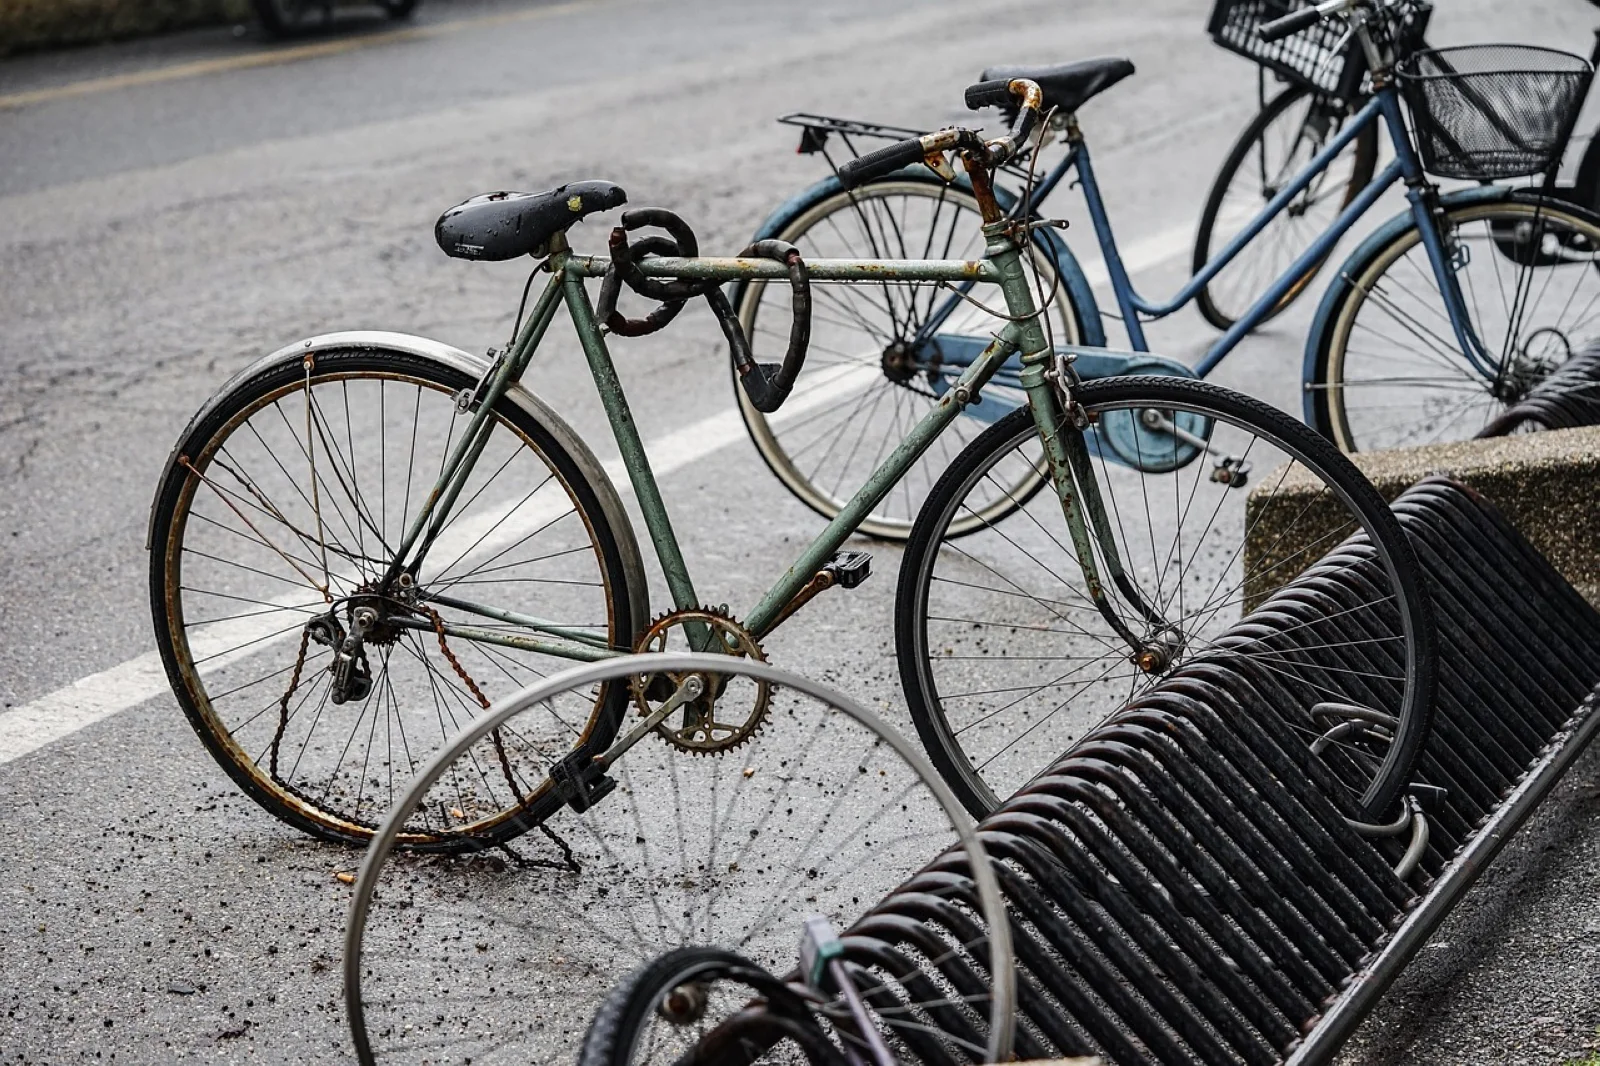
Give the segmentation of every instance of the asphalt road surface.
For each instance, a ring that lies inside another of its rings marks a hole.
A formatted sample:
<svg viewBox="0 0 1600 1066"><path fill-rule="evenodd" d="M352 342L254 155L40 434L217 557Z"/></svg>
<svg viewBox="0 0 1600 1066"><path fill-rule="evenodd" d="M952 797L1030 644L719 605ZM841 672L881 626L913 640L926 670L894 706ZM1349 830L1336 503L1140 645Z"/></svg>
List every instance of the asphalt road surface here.
<svg viewBox="0 0 1600 1066"><path fill-rule="evenodd" d="M0 1062L326 1062L350 1057L339 1001L339 942L358 854L309 841L243 799L206 754L178 710L152 653L144 539L149 501L168 449L192 413L237 368L295 339L340 328L390 328L477 350L505 340L523 280L520 266L461 264L438 253L430 228L440 210L476 192L603 176L693 222L704 250L737 249L773 205L820 174L773 117L801 109L928 127L960 117L960 89L985 64L1126 53L1140 71L1083 113L1124 248L1147 292L1179 284L1206 182L1254 106L1253 70L1208 44L1203 0L813 3L431 0L407 29L349 15L332 31L277 44L223 30L7 61L0 65L0 525L8 581L0 586L0 799L7 839L0 869ZM1561 1063L1595 1048L1600 1016L1600 914L1591 889L1600 868L1600 765L1590 756L1359 1033L1350 1063ZM694 441L662 481L690 561L714 601L750 605L819 523L775 483L740 430L714 325L701 314L618 355L645 439ZM875 546L875 578L800 616L767 643L772 661L844 688L903 725L890 624L897 550ZM1439 43L1505 39L1587 50L1594 10L1573 0L1445 0L1429 35ZM1296 411L1299 352L1312 308L1307 300L1244 344L1216 377ZM572 336L559 330L526 379L608 458L610 437ZM1154 349L1192 361L1215 334L1187 311L1150 330ZM1083 211L1064 190L1055 201L1085 235ZM578 247L599 250L600 224L577 229ZM560 904L578 911L595 903L581 886Z"/></svg>

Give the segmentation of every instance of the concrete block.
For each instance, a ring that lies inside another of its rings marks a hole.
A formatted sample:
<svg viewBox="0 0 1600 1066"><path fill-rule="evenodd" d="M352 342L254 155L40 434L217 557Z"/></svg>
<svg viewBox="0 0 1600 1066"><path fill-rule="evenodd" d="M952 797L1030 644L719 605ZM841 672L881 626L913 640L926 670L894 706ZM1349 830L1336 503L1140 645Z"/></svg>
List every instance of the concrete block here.
<svg viewBox="0 0 1600 1066"><path fill-rule="evenodd" d="M1447 475L1481 493L1591 602L1600 605L1600 426L1457 442L1354 455L1352 459L1385 498L1391 500L1424 476ZM1268 574L1258 588L1246 587L1246 599L1251 602L1314 560L1311 553L1295 557L1305 544L1346 515L1339 506L1314 499L1320 485L1302 469L1291 471L1277 491L1278 503L1263 509L1264 488L1277 484L1277 473L1261 477L1247 504L1248 539L1245 550L1246 574ZM1293 525L1296 543L1282 533L1284 525ZM1319 510L1327 512L1326 523L1314 519Z"/></svg>

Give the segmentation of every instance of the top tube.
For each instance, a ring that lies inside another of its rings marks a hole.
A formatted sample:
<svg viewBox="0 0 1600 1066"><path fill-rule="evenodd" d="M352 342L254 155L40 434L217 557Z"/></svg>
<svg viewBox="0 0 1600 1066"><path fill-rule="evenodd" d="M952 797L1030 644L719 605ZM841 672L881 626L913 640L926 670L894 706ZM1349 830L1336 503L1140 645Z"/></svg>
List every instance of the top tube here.
<svg viewBox="0 0 1600 1066"><path fill-rule="evenodd" d="M808 259L804 261L808 277L813 281L977 281L998 283L1002 276L999 267L989 260L847 259ZM729 281L748 280L788 280L789 274L785 263L763 258L713 257L662 257L645 257L636 262L640 270L647 277L709 279ZM613 266L610 257L572 255L567 262L567 271L585 277L601 277Z"/></svg>

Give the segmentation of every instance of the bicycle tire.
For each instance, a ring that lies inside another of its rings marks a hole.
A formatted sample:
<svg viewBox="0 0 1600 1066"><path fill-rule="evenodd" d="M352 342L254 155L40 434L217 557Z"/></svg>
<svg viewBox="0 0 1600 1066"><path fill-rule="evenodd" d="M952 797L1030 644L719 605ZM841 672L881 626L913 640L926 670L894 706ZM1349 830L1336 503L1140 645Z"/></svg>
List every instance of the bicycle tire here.
<svg viewBox="0 0 1600 1066"><path fill-rule="evenodd" d="M1068 538L1054 534L1030 515L1014 517L992 543L963 540L947 559L943 577L937 575L943 529L969 486L1011 451L1038 436L1030 411L1022 410L993 426L958 458L936 487L918 520L902 564L896 600L896 650L902 682L915 726L931 758L951 787L977 817L992 811L1010 791L1053 763L1065 745L1031 736L1034 731L1064 710L1075 684L1084 693L1084 681L1067 682L1070 672L1034 689L1037 693L1053 685L1044 702L1051 703L1064 687L1070 694L1020 735L1007 723L1028 720L1034 712L1019 709L1020 701L993 711L981 706L960 723L951 720L957 701L995 693L997 704L1022 688L1006 687L1007 678L991 677L997 670L1027 671L1029 659L1045 660L1041 677L1054 673L1054 664L1088 656L1010 656L992 647L1009 632L1050 644L1049 632L1067 633L1075 642L1077 618L1094 616L1066 599L1074 586L1060 575L1077 564L1064 545ZM1384 501L1350 461L1305 425L1256 400L1206 382L1154 376L1132 376L1091 381L1074 390L1075 398L1106 433L1107 419L1117 412L1155 410L1201 412L1258 435L1316 475L1351 512L1356 527L1367 534L1398 608L1398 622L1389 624L1387 653L1403 662L1404 675L1399 680L1398 728L1370 782L1359 788L1361 812L1374 817L1388 810L1403 788L1427 731L1434 684L1434 636L1431 611L1412 548ZM934 581L953 582L966 611L980 612L985 592L999 591L1004 621L984 622L982 614L947 618L930 605ZM1029 555L1023 568L1003 569L1003 554L1028 531L1027 521L1038 523L1046 545L1054 543L1066 561L1056 566ZM1200 645L1206 626L1231 624L1208 610L1222 579L1219 575L1201 609L1190 615L1170 589L1164 602L1158 577L1153 603L1179 606L1180 619L1194 617L1182 639L1184 647ZM1133 698L1140 679L1135 668L1126 698L1121 693L1121 679L1106 687L1104 700L1091 709L1087 727L1062 720L1059 725L1072 740ZM1153 475L1127 468L1127 475L1103 460L1098 467L1102 482L1109 485L1114 470L1146 487ZM1259 656L1275 674L1286 674L1294 662L1262 647ZM1135 519L1132 503L1121 509L1109 487L1105 491L1107 509L1118 507L1116 525ZM1125 536L1120 550L1129 569L1142 575L1142 561L1129 557L1133 537ZM1108 643L1100 661L1127 661L1129 648ZM1023 583L1030 572L1049 584L1049 598L1032 591ZM966 575L983 573L986 566L1000 583L992 591ZM1009 605L1021 603L1044 620L1042 629ZM1187 550L1195 560L1207 555L1202 545L1211 525ZM954 691L941 692L939 673L963 681ZM946 664L974 660L978 665L935 671L935 658ZM955 646L965 640L983 655L955 655ZM982 731L998 732L992 743L1006 745L992 753ZM1177 523L1177 544L1190 512L1186 504ZM1152 521L1151 556L1161 564ZM1040 505L1047 513L1055 500L1040 496ZM1237 652L1214 642L1204 642L1229 655ZM1254 610L1247 593L1241 599L1242 610ZM1143 595L1150 596L1148 579L1139 584ZM1374 615L1383 610L1381 598L1373 601ZM982 635L962 637L969 625ZM1220 602L1227 603L1236 590L1227 589ZM1243 589L1251 576L1247 571L1236 588ZM1223 569L1230 572L1236 557L1229 557ZM1189 660L1179 657L1165 673ZM1044 636L1027 637L1030 625ZM1021 667L994 664L1017 660ZM1060 508L1055 505L1053 519L1060 521ZM1093 672L1093 665L1072 669ZM1026 739L1028 750L1017 750Z"/></svg>
<svg viewBox="0 0 1600 1066"><path fill-rule="evenodd" d="M1197 231L1191 267L1197 274L1227 240L1217 238L1215 231L1230 188L1258 145L1264 145L1270 128L1310 95L1308 88L1293 85L1274 96L1250 122L1233 145L1209 191ZM1238 268L1237 259L1196 294L1196 305L1203 318L1216 329L1227 331L1260 295L1259 291L1237 306L1214 291L1218 280ZM1369 124L1353 142L1352 170L1339 206L1342 210L1372 179L1376 165L1378 146L1378 126ZM1329 257L1323 256L1262 319L1258 326L1278 315L1304 293ZM1295 209L1293 204L1255 239L1260 240ZM1350 148L1329 165L1337 168ZM1240 256L1249 255L1249 248L1240 251ZM1263 196L1261 207L1271 197ZM1294 257L1304 249L1295 248Z"/></svg>
<svg viewBox="0 0 1600 1066"><path fill-rule="evenodd" d="M237 568L241 580L251 580L263 588L276 590L279 582L291 579L266 570L254 557L243 554L248 542L233 557L210 562L217 552L202 554L188 534L192 522L198 537L218 526L217 520L196 511L196 501L218 456L226 454L231 466L243 468L251 484L250 471L227 447L247 427L260 434L250 419L298 390L339 385L348 397L351 383L376 381L383 392L391 381L416 385L416 410L421 412L424 389L452 407L461 390L475 387L477 379L466 371L414 354L356 346L318 350L310 367L298 357L267 362L266 366L231 383L186 429L159 487L152 511L150 577L152 612L158 645L172 688L189 722L209 752L245 794L282 821L314 837L338 843L363 844L369 840L387 806L374 809L378 817L364 817L363 794L358 792L349 811L330 804L330 788L314 799L292 769L285 776L261 754L251 755L262 742L258 730L246 740L244 730L254 728L253 722L230 719L221 702L234 698L237 691L207 682L208 664L254 649L243 663L271 654L279 636L288 636L282 643L292 643L292 629L264 643L256 638L223 655L207 649L208 633L229 621L207 623L188 616L206 603L195 587L201 579L185 572L185 558L194 570L232 575ZM565 490L595 552L596 570L605 587L607 622L612 640L625 646L631 641L636 620L630 586L637 564L630 531L618 532L611 514L578 462L563 442L566 432L553 431L530 409L503 397L495 411L497 429L503 427L510 436L512 453L503 470L515 459L518 439L549 469L549 477ZM517 800L480 819L471 816L460 825L432 832L411 832L402 836L402 846L423 850L456 851L481 847L484 841L509 840L545 818L559 806L546 779L535 781ZM405 682L390 681L387 691L393 706L381 706L390 658L402 659L392 649L414 646L398 634L366 697L341 706L358 708L357 727L371 714L373 732L367 739L366 758L388 759L388 772L406 783L405 762L414 770L417 757L426 753L406 736L401 696ZM613 686L599 695L573 747L610 742L626 709L626 686ZM463 670L454 661L441 670L424 659L421 664L429 685L450 683L450 675ZM256 601L287 615L292 623L312 612L284 603L262 591ZM401 743L378 754L375 747L379 716L384 720L384 740L392 745L397 731ZM440 717L441 722L471 708L452 695ZM344 756L360 738L352 726L351 738L329 775L330 782L344 770ZM314 677L302 683L309 699L326 672L313 667L304 672ZM280 508L285 528L304 532L309 520L297 525L286 516L297 513L287 502ZM321 710L307 732L295 767L311 748ZM500 667L513 679L526 665L504 656ZM473 645L459 641L453 653L437 652L444 658L468 656ZM223 595L235 601L255 587L229 587ZM270 531L256 534L264 541L278 530L257 514L254 521ZM514 771L519 778L526 772L519 756L529 755L519 747ZM419 638L412 655L430 656L428 645ZM363 761L360 779L364 788L371 763ZM387 439L385 416L378 414L379 434ZM282 725L272 743L274 751L286 736ZM444 700L449 690L434 689L435 701ZM385 499L378 512L387 514L393 499ZM466 820L474 809L463 804L459 809ZM381 802L376 785L370 803ZM238 639L258 636L252 629ZM369 445L371 437L353 434ZM217 667L214 675L221 677L224 667ZM501 521L517 513L514 507ZM267 678L288 673L286 668ZM357 469L353 457L348 470ZM347 405L345 419L353 417ZM323 707L329 697L323 689ZM241 527L251 522L245 515Z"/></svg>
<svg viewBox="0 0 1600 1066"><path fill-rule="evenodd" d="M1476 434L1581 346L1590 302L1600 299L1600 216L1570 202L1528 191L1490 189L1466 202L1445 203L1439 215L1445 240L1462 251L1456 274L1475 333L1508 364L1502 382L1488 380L1461 356L1418 229L1409 217L1388 237L1343 266L1318 315L1319 329L1308 341L1311 357L1305 388L1307 421L1345 452L1461 440ZM1518 307L1518 293L1532 301Z"/></svg>
<svg viewBox="0 0 1600 1066"><path fill-rule="evenodd" d="M686 946L657 957L619 981L600 1006L585 1035L577 1066L631 1066L648 1021L666 995L687 984L723 981L738 983L767 1000L766 1009L789 1023L809 1066L840 1066L844 1061L799 999L782 982L757 965L732 952L710 947ZM758 1055L769 1048L751 1048Z"/></svg>
<svg viewBox="0 0 1600 1066"><path fill-rule="evenodd" d="M784 486L811 509L831 521L872 470L878 457L903 438L907 427L937 402L937 397L916 388L917 375L896 383L875 351L862 358L837 348L839 335L827 333L830 305L820 295L813 322L813 356L783 411L768 416L756 410L732 376L739 411L759 455ZM977 258L983 254L978 207L970 191L935 178L931 173L901 172L851 191L840 189L802 211L773 235L801 247L802 254L816 254L817 240L840 241L823 249L828 255ZM856 532L879 539L902 542L909 534L921 501L941 470L965 442L966 418L958 421L943 435L908 469L894 489L860 524ZM894 198L934 200L927 242L877 218L877 229L895 233L898 247L878 247L879 237L860 204L877 205ZM749 282L739 290L736 310L759 362L761 345L788 328L760 327L765 282ZM1079 343L1084 334L1081 314L1066 283L1056 280L1057 343ZM875 330L870 343L887 348L904 341L910 324L876 322L872 303L849 308L863 329ZM938 247L934 238L945 203L973 219L957 239L972 242L959 249ZM855 422L861 424L855 447L827 447L815 469L803 469L815 455L801 459L802 452L841 439L834 435ZM1056 270L1049 245L1037 237L1028 245L1035 265ZM893 423L882 430L882 440L860 447L878 413ZM837 481L826 485L823 466L838 458ZM871 234L853 240L843 235L856 221ZM804 442L784 433L785 423L809 435ZM859 372L864 384L856 390L851 376L840 390L841 377ZM838 417L808 413L830 403ZM998 303L998 289L985 287L987 302ZM832 235L808 240L808 235L831 227ZM984 395L998 397L1004 390L992 383ZM893 411L880 407L885 396L894 396ZM1031 480L1033 492L1044 483L1039 475ZM1009 399L1021 403L1020 391Z"/></svg>

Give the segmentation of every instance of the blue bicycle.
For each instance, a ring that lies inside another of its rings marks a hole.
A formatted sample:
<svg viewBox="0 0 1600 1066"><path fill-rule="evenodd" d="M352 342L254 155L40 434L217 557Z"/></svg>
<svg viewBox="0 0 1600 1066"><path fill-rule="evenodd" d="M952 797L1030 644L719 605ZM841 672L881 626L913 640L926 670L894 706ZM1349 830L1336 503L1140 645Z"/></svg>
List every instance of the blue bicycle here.
<svg viewBox="0 0 1600 1066"><path fill-rule="evenodd" d="M1135 71L1130 61L1111 57L1051 67L1001 67L983 75L1037 81L1053 114L1031 152L1013 163L1003 202L1028 245L1050 340L1074 356L1085 378L1140 372L1204 377L1303 286L1386 190L1403 182L1409 208L1377 228L1344 261L1322 299L1303 352L1303 418L1347 452L1471 437L1591 338L1600 309L1600 215L1538 188L1489 183L1556 170L1593 71L1586 59L1546 49L1504 45L1422 50L1415 0L1328 0L1267 21L1282 0L1218 0L1223 15L1298 62L1316 65L1359 55L1365 100L1309 157L1289 156L1266 204L1168 301L1149 300L1135 289L1121 255L1076 112ZM813 318L813 359L784 418L768 418L739 398L746 425L768 465L802 501L831 517L910 424L947 391L1005 317L998 294L975 284L887 284L820 290ZM930 169L906 140L860 156L855 146L863 138L907 138L917 131L800 114L784 120L802 126L801 150L826 152L836 136L860 160L851 170L869 179L848 189L835 174L778 207L757 234L791 241L807 256L888 255L911 258L978 258L973 193L959 178ZM1149 353L1143 325L1189 305L1219 273L1278 233L1274 226L1331 196L1349 200L1191 368ZM1014 373L992 386L861 527L866 534L903 540L936 479L962 448L1019 402ZM1084 270L1040 205L1069 177L1081 186L1130 351L1108 351L1100 307ZM756 280L732 294L757 358L788 338L788 294ZM1383 129L1394 158L1352 196L1349 182L1327 174L1350 146ZM1038 484L1040 470L1023 464L999 496L1021 500ZM981 528L996 515L958 515L950 534ZM1041 174L1041 157L1052 133L1067 151ZM1430 178L1475 182L1445 192ZM1288 47L1310 30L1314 46Z"/></svg>

